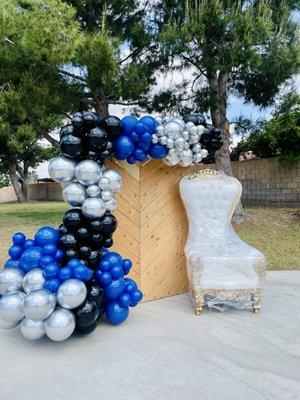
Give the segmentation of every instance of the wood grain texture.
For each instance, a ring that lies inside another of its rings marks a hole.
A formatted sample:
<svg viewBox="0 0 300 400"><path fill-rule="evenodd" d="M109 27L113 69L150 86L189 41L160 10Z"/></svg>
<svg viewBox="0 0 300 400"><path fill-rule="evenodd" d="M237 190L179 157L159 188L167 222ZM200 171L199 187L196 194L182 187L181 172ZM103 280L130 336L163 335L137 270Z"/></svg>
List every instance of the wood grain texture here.
<svg viewBox="0 0 300 400"><path fill-rule="evenodd" d="M117 195L118 205L116 215L118 222L118 228L114 235L114 244L113 249L120 252L123 257L131 258L133 262L133 267L129 276L137 281L144 295L144 301L161 298L186 292L188 288L186 273L184 251L188 227L184 209L179 194L179 182L181 177L195 171L195 167L188 168L172 167L165 166L160 160L153 160L139 166L139 171L127 168L125 163L121 165L115 162L110 162L110 167L116 169L121 173L123 180L122 191Z"/></svg>

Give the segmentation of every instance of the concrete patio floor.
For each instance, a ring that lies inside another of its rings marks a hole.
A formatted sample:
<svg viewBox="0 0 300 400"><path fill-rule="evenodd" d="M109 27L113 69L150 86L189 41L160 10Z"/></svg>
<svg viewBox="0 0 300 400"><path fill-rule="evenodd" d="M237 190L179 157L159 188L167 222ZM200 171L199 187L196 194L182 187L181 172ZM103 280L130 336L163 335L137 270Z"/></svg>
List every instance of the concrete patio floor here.
<svg viewBox="0 0 300 400"><path fill-rule="evenodd" d="M23 338L17 328L12 331L0 331L0 400L119 400L186 400L218 400L287 400L300 398L300 348L299 344L300 330L300 271L274 271L267 274L261 315L254 315L250 311L232 310L222 313L205 310L202 316L194 317L189 297L182 295L143 304L131 311L131 315L124 325L115 327L103 324L91 335L84 337L75 336L64 342L55 343L44 338L37 342L30 342Z"/></svg>

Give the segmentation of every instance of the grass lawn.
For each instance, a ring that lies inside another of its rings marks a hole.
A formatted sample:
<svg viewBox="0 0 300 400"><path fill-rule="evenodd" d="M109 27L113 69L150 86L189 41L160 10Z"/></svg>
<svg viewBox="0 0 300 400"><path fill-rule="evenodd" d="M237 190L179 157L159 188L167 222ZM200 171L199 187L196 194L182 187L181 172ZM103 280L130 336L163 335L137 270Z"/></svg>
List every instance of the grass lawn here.
<svg viewBox="0 0 300 400"><path fill-rule="evenodd" d="M235 225L236 230L242 239L260 250L267 256L269 269L300 269L300 231L299 227L300 211L295 209L291 209L269 208L265 209L247 208L247 219L243 222ZM32 237L37 228L43 225L49 225L58 226L62 221L63 214L67 210L68 206L62 202L33 202L25 204L11 203L0 204L0 241L1 245L0 256L0 269L7 258L7 250L11 244L11 235L17 231L23 231L28 237Z"/></svg>

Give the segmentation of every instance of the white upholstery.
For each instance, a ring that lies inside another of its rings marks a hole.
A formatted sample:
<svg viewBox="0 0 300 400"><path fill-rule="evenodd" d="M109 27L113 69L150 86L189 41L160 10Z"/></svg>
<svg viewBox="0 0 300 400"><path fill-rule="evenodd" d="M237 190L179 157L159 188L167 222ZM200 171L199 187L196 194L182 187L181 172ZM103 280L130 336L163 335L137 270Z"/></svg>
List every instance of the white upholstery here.
<svg viewBox="0 0 300 400"><path fill-rule="evenodd" d="M256 263L264 264L265 260L262 253L243 242L236 234L231 224L231 219L242 194L242 186L238 180L220 173L208 170L194 175L186 176L180 181L180 192L185 207L189 225L189 232L185 250L187 261L187 269L191 290L195 291L205 289L221 289L226 290L257 289L261 283L255 267Z"/></svg>

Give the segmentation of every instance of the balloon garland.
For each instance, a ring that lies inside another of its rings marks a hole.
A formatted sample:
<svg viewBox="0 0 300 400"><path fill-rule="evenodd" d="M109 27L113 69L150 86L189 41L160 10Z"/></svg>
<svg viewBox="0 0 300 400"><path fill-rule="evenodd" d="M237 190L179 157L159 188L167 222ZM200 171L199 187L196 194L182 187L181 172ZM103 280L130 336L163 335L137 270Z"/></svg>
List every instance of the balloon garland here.
<svg viewBox="0 0 300 400"><path fill-rule="evenodd" d="M59 341L67 339L75 331L81 334L88 334L94 331L104 315L109 323L116 325L125 321L129 313L129 307L134 307L142 300L142 293L132 279L126 277L132 266L131 260L122 258L120 254L108 250L113 244L113 234L117 227L117 220L113 213L117 206L115 195L121 190L122 178L118 172L105 166L106 159L114 157L118 160L125 160L129 163L143 162L150 158L163 159L164 163L172 166L179 165L185 167L203 162L212 162L216 151L222 147L220 131L207 123L202 115L189 114L182 117L154 118L150 116L144 116L139 120L132 116L127 116L122 119L112 116L104 119L92 111L74 113L71 123L62 127L60 133L60 148L61 154L50 162L49 173L54 181L61 183L63 198L72 208L66 212L58 229L46 226L39 228L33 239L27 239L24 234L19 232L12 236L12 245L8 251L10 257L0 274L0 329L11 329L20 324L21 333L26 339L35 340L45 335L52 340Z"/></svg>

